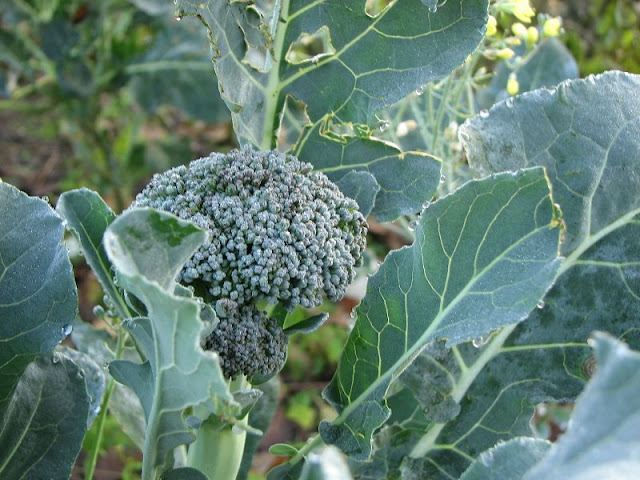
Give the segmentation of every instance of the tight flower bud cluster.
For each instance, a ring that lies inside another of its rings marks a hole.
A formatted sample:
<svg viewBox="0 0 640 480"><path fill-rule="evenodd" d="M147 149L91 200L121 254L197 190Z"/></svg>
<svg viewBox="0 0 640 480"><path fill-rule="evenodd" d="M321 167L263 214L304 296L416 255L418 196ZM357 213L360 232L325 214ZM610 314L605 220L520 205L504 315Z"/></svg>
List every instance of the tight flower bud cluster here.
<svg viewBox="0 0 640 480"><path fill-rule="evenodd" d="M212 303L223 300L237 306L236 312L223 320L212 334L218 338L207 343L223 357L223 368L229 377L256 372L241 361L245 353L268 350L260 339L270 337L257 334L257 330L272 332L272 323L256 310L255 302L263 300L270 304L281 303L289 312L297 306L312 307L320 304L325 296L334 302L343 297L347 287L353 280L365 246L366 223L355 201L346 197L324 174L313 171L311 165L276 151L261 152L246 148L223 154L215 153L155 176L134 202L133 207L151 207L166 211L193 222L210 233L209 239L185 265L178 280L195 288L196 293ZM245 347L240 355L232 354L228 346L255 335L255 347ZM271 356L263 353L256 358L266 358L264 367L275 368L284 356ZM272 341L277 348L282 348L281 338Z"/></svg>

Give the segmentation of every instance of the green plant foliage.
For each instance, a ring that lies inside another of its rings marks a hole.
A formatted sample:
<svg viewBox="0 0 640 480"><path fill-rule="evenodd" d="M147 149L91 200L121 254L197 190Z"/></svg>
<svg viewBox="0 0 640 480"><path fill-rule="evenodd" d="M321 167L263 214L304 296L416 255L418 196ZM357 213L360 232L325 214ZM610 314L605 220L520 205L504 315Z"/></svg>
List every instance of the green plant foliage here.
<svg viewBox="0 0 640 480"><path fill-rule="evenodd" d="M324 394L341 414L333 424L321 424L320 431L325 443L335 443L352 457L364 460L370 456L372 433L390 416L384 398L391 382L415 357L431 339L446 337L451 346L525 319L551 284L560 263L556 258L560 231L558 213L553 206L544 172L538 169L525 171L518 175L499 175L463 186L455 196L446 197L424 210L416 230L416 242L411 247L390 253L378 272L370 279L365 298L357 308L357 319L334 378Z"/></svg>
<svg viewBox="0 0 640 480"><path fill-rule="evenodd" d="M483 0L449 1L433 15L419 0L392 2L373 18L365 12L365 1L351 1L343 3L286 0L273 3L273 11L261 3L248 10L241 2L222 3L211 1L202 3L180 0L177 5L187 14L200 14L210 30L215 53L214 59L223 97L232 111L235 131L242 143L249 143L265 149L272 146L280 110L287 94L305 103L309 117L315 123L329 111L347 122L370 123L376 112L400 99L419 86L445 75L464 61L481 40L486 22L487 1ZM323 27L327 28L335 53L318 52L303 63L292 64L284 60L284 52L304 34L313 34ZM414 21L419 14L423 21Z"/></svg>
<svg viewBox="0 0 640 480"><path fill-rule="evenodd" d="M229 114L219 95L215 94L217 87L216 79L211 70L210 57L206 48L206 36L204 30L189 22L182 22L164 29L159 32L153 44L136 63L132 63L126 70L133 75L130 84L135 101L148 111L153 113L160 105L172 105L190 117L210 123L227 121Z"/></svg>
<svg viewBox="0 0 640 480"><path fill-rule="evenodd" d="M498 101L508 99L510 95L506 90L509 74L515 74L519 85L519 94L544 87L552 87L567 79L573 79L578 77L578 66L572 55L557 38L552 37L545 40L516 64L508 61L501 62L497 68L496 74L486 89L479 91L476 96L480 108L489 108Z"/></svg>
<svg viewBox="0 0 640 480"><path fill-rule="evenodd" d="M640 386L637 372L640 365L640 354L631 350L624 344L601 332L596 332L592 344L598 366L593 378L577 400L568 431L554 444L540 440L519 438L502 444L482 454L462 476L461 480L501 478L536 480L548 478L586 479L607 478L632 479L640 474L640 463L634 456L638 446L638 414L640 407L636 393ZM608 415L602 415L603 410L607 411Z"/></svg>
<svg viewBox="0 0 640 480"><path fill-rule="evenodd" d="M521 478L523 474L540 460L550 449L551 443L544 440L527 437L520 437L501 444L481 454L465 472L459 480L498 480L507 478L512 479Z"/></svg>
<svg viewBox="0 0 640 480"><path fill-rule="evenodd" d="M114 308L121 317L125 318L130 315L129 310L119 290L114 281L111 263L106 254L102 240L104 233L109 225L115 220L116 216L113 212L97 193L84 188L65 192L61 195L56 208L57 212L67 221L66 227L77 239L87 262L97 277L104 291L113 302Z"/></svg>
<svg viewBox="0 0 640 480"><path fill-rule="evenodd" d="M134 209L124 214L113 222L105 234L105 248L116 270L119 284L142 301L148 310L148 318L132 319L124 326L135 339L148 360L141 364L123 360L116 360L110 363L109 369L114 378L133 389L141 401L147 419L143 471L150 472L161 467L172 449L195 439L194 432L184 423L183 412L190 407L202 406L206 408L206 416L213 413L225 416L234 414L235 403L221 372L218 359L214 354L203 351L199 345L202 326L200 319L200 307L194 299L174 295L175 279L185 261L205 241L205 233L194 225L172 215L150 209Z"/></svg>
<svg viewBox="0 0 640 480"><path fill-rule="evenodd" d="M41 478L47 475L63 478L68 476L81 446L83 436L98 410L104 385L102 372L89 358L79 352L63 351L53 353L53 348L71 332L71 324L77 311L77 294L70 262L62 240L63 230L62 220L44 200L30 197L0 180L0 346L0 416L0 475L4 478Z"/></svg>

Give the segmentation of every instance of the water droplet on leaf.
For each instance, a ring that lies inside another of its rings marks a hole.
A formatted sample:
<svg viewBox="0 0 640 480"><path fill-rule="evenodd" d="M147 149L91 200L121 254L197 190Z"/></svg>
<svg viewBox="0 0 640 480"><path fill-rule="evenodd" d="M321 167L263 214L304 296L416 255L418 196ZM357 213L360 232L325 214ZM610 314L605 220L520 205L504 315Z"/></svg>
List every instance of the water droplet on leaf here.
<svg viewBox="0 0 640 480"><path fill-rule="evenodd" d="M390 126L390 122L388 121L383 121L379 126L379 131L382 132L386 131L389 127Z"/></svg>
<svg viewBox="0 0 640 480"><path fill-rule="evenodd" d="M422 209L426 209L430 207L431 203L430 201L425 201L422 205Z"/></svg>
<svg viewBox="0 0 640 480"><path fill-rule="evenodd" d="M428 9L430 13L436 13L438 8L438 5L435 3L431 5L429 5Z"/></svg>
<svg viewBox="0 0 640 480"><path fill-rule="evenodd" d="M67 336L72 332L72 328L73 328L71 324L64 325L61 329L62 334L66 337Z"/></svg>
<svg viewBox="0 0 640 480"><path fill-rule="evenodd" d="M54 353L52 357L52 363L54 364L58 364L60 362L60 358L58 354L56 353Z"/></svg>
<svg viewBox="0 0 640 480"><path fill-rule="evenodd" d="M480 111L479 114L480 117L484 118L488 117L489 113L488 110L484 109Z"/></svg>
<svg viewBox="0 0 640 480"><path fill-rule="evenodd" d="M106 361L102 364L103 369L106 369L104 370L108 369L109 365L109 363L110 362Z"/></svg>
<svg viewBox="0 0 640 480"><path fill-rule="evenodd" d="M476 348L481 348L485 346L487 344L490 337L488 336L477 336L479 337L475 337L472 341L472 345Z"/></svg>
<svg viewBox="0 0 640 480"><path fill-rule="evenodd" d="M440 178L440 183L444 183L446 180L446 178L444 174L442 174Z"/></svg>
<svg viewBox="0 0 640 480"><path fill-rule="evenodd" d="M424 86L420 86L416 89L415 93L419 96L423 94L425 90L425 88Z"/></svg>
<svg viewBox="0 0 640 480"><path fill-rule="evenodd" d="M542 300L541 300L537 303L536 307L539 309L543 309L545 306L545 302Z"/></svg>
<svg viewBox="0 0 640 480"><path fill-rule="evenodd" d="M180 21L182 20L182 16L176 16L175 19L176 21Z"/></svg>

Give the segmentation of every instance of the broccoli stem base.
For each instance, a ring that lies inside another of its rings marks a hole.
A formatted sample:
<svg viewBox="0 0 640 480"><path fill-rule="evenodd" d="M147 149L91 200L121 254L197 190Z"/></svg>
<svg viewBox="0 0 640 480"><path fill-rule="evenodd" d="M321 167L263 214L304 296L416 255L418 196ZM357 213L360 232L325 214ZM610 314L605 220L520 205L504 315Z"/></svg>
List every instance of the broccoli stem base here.
<svg viewBox="0 0 640 480"><path fill-rule="evenodd" d="M248 425L248 414L239 421L235 429L230 424L220 428L219 424L204 422L197 431L195 441L189 445L187 457L187 466L197 469L207 476L209 480L232 480L236 479L242 460L247 431L241 427ZM246 387L248 383L243 376L230 383L230 391L236 391Z"/></svg>
<svg viewBox="0 0 640 480"><path fill-rule="evenodd" d="M188 466L198 469L211 480L232 480L236 478L241 464L246 436L246 430L236 431L230 426L225 426L222 430L217 426L203 424L198 430L195 442L189 446L187 461ZM246 423L247 417L240 422Z"/></svg>

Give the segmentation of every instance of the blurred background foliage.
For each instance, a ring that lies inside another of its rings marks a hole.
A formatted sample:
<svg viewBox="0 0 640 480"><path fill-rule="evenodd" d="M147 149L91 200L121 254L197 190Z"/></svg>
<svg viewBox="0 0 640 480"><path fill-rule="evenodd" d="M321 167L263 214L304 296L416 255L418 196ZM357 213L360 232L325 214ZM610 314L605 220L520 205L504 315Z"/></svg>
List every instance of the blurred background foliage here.
<svg viewBox="0 0 640 480"><path fill-rule="evenodd" d="M127 207L152 174L216 151L226 151L236 146L227 108L219 96L205 31L198 22L174 17L174 4L168 0L4 0L0 6L0 178L35 196L48 196L53 204L62 191L83 186L99 191L117 213ZM470 176L456 131L463 121L500 100L542 86L552 86L567 78L618 69L640 74L640 1L628 0L492 0L487 36L477 52L447 78L423 87L379 116L380 124L371 126L376 136L397 143L403 150L420 149L442 157L444 174L439 195L449 193ZM318 309L331 314L328 324L312 334L292 336L288 361L281 375L280 407L256 457L251 478L258 478L278 461L264 446L283 441L305 441L314 425L334 414L319 395L333 373L351 324L350 312L365 292L366 280L387 252L412 241L412 216L384 225L371 218L368 258L344 301ZM95 479L139 479L140 453L115 420L108 417ZM76 258L76 278L80 293L80 317L99 326L92 307L102 301L101 291L81 258ZM533 423L541 437L554 439L563 432L571 406L541 405ZM73 479L84 479L85 452L79 457ZM86 453L95 450L96 433L90 430L85 440Z"/></svg>

